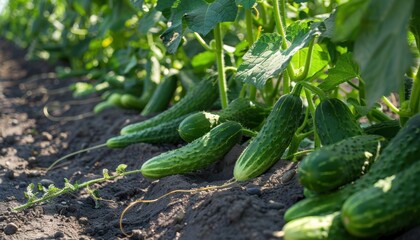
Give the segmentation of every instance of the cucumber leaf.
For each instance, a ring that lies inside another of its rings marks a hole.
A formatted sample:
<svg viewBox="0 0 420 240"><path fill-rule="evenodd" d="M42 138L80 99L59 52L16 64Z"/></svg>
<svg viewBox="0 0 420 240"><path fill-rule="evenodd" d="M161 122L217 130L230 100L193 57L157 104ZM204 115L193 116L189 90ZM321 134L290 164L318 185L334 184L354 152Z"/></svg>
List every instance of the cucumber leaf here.
<svg viewBox="0 0 420 240"><path fill-rule="evenodd" d="M161 38L169 53L175 53L181 41L185 28L187 27L194 31L203 35L207 35L216 25L217 23L224 22L234 21L236 17L238 9L234 1L228 0L216 0L212 3L208 3L203 0L177 0L171 6L171 15L168 22L169 28L162 33ZM164 12L164 15L168 10L168 1L164 1L156 8Z"/></svg>
<svg viewBox="0 0 420 240"><path fill-rule="evenodd" d="M340 84L357 77L360 78L360 72L359 68L357 64L353 59L353 55L349 52L344 54L339 57L336 64L333 68L328 71L328 77L318 86L325 91L329 91L333 89Z"/></svg>
<svg viewBox="0 0 420 240"><path fill-rule="evenodd" d="M409 68L412 62L412 57L407 39L409 22L414 3L414 0L408 0L401 4L401 1L395 0L384 1L380 0L371 0L368 9L364 15L357 38L354 47L354 56L360 67L361 71L361 75L366 84L367 105L371 106L382 96L387 95L393 91L397 91L403 82L405 73Z"/></svg>
<svg viewBox="0 0 420 240"><path fill-rule="evenodd" d="M243 63L238 68L236 78L246 83L249 83L262 90L268 79L278 76L285 70L293 55L306 46L318 32L317 28L313 28L311 29L301 29L291 41L291 45L287 49L283 50L281 49L282 39L280 35L276 33L270 33L264 34L253 44L249 50L243 57Z"/></svg>

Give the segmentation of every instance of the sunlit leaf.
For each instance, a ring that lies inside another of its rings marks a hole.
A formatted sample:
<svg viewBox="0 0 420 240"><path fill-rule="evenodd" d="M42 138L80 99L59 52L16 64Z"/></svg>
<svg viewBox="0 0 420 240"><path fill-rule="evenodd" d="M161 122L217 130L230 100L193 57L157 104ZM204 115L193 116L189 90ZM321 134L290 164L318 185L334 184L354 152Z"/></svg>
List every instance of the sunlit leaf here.
<svg viewBox="0 0 420 240"><path fill-rule="evenodd" d="M306 46L318 32L316 28L309 30L302 30L293 38L290 46L286 50L281 50L282 39L281 36L276 33L263 34L252 46L249 50L243 57L243 63L238 68L236 77L244 82L252 84L261 89L269 78L276 77L284 71L289 63L293 55Z"/></svg>

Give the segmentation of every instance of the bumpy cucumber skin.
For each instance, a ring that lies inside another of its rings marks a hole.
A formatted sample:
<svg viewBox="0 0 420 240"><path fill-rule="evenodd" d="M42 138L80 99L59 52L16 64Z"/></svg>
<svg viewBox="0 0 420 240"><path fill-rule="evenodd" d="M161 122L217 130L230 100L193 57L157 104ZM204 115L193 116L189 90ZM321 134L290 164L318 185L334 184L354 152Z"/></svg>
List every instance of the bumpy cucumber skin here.
<svg viewBox="0 0 420 240"><path fill-rule="evenodd" d="M366 172L374 161L381 148L384 144L385 139L381 136L373 135L361 135L342 140L342 141L323 147L313 152L301 161L298 170L299 182L305 187L310 190L320 193L325 193L330 192L356 179Z"/></svg>
<svg viewBox="0 0 420 240"><path fill-rule="evenodd" d="M187 142L191 142L196 139L202 136L218 125L222 122L222 120L219 115L202 111L197 113L193 114L186 118L179 124L178 131L181 138Z"/></svg>
<svg viewBox="0 0 420 240"><path fill-rule="evenodd" d="M354 194L343 204L342 211L342 217L345 228L352 234L356 236L372 238L384 235L388 235L417 225L420 214L420 186L418 182L420 174L420 156L418 156L417 161L408 168L395 175L392 175L378 181L372 186Z"/></svg>
<svg viewBox="0 0 420 240"><path fill-rule="evenodd" d="M242 127L239 123L233 122L225 122L214 128L205 135L182 147L159 155L150 159L143 164L141 168L141 172L145 177L155 179L171 175L187 173L202 169L219 160L236 144L240 141L242 134Z"/></svg>
<svg viewBox="0 0 420 240"><path fill-rule="evenodd" d="M239 181L245 181L257 177L263 173L275 163L278 161L290 143L296 131L300 124L301 115L303 111L303 106L300 97L292 94L288 94L280 97L274 106L265 123L257 135L246 148L239 157L234 168L234 178Z"/></svg>
<svg viewBox="0 0 420 240"><path fill-rule="evenodd" d="M363 131L353 115L350 110L345 103L340 100L335 98L323 100L316 108L315 113L315 125L316 131L318 135L322 145L329 145L338 142L342 140L353 136L362 135Z"/></svg>
<svg viewBox="0 0 420 240"><path fill-rule="evenodd" d="M179 127L179 132L181 136L185 141L190 142L200 137L222 122L229 121L235 121L243 125L244 127L252 129L260 125L270 112L269 108L263 104L257 103L245 98L237 98L230 103L227 108L223 109L218 112L211 113L205 112L200 112L190 116L181 123Z"/></svg>
<svg viewBox="0 0 420 240"><path fill-rule="evenodd" d="M348 233L344 228L343 224L341 220L341 216L340 212L336 212L323 216L310 216L297 219L290 222L286 224L283 228L284 236L284 240L347 240L351 240L358 239Z"/></svg>
<svg viewBox="0 0 420 240"><path fill-rule="evenodd" d="M335 192L304 199L297 203L287 210L284 217L287 222L301 217L319 215L330 213L339 210L348 197L355 193L371 186L377 181L381 179L397 173L411 166L416 161L420 155L420 112L410 119L406 124L399 132L387 145L383 150L378 158L372 165L369 171L364 175L353 183L347 185Z"/></svg>
<svg viewBox="0 0 420 240"><path fill-rule="evenodd" d="M178 102L170 108L163 112L147 120L137 123L131 124L122 128L121 133L123 135L139 131L159 124L192 112L196 111L200 111L209 109L218 96L218 91L217 84L211 79L206 79L202 81L184 97Z"/></svg>
<svg viewBox="0 0 420 240"><path fill-rule="evenodd" d="M136 143L174 143L181 142L182 140L179 135L177 130L179 125L189 114L188 114L166 122L159 125L145 129L132 133L118 136L108 139L106 143L108 148L123 148Z"/></svg>
<svg viewBox="0 0 420 240"><path fill-rule="evenodd" d="M271 110L270 108L263 104L250 100L246 98L238 98L229 103L228 107L218 112L222 120L226 120L235 121L241 123L244 127L252 129L257 127L266 119L269 114Z"/></svg>
<svg viewBox="0 0 420 240"><path fill-rule="evenodd" d="M159 85L158 84L157 89L156 89L144 108L141 113L141 115L145 116L165 110L168 106L173 96L176 89L178 80L177 75L172 75L167 78Z"/></svg>
<svg viewBox="0 0 420 240"><path fill-rule="evenodd" d="M396 136L396 135L399 131L401 128L400 124L398 120L389 120L391 121L386 121L374 124L363 129L363 130L365 134L380 135L386 138L387 139L391 139Z"/></svg>

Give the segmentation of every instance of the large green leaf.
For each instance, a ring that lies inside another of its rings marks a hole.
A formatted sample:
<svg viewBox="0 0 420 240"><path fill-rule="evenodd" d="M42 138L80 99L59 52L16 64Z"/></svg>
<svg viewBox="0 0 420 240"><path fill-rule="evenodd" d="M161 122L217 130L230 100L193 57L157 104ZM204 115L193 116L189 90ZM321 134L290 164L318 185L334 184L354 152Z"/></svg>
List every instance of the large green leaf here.
<svg viewBox="0 0 420 240"><path fill-rule="evenodd" d="M353 59L352 53L345 53L339 57L336 64L333 68L328 71L328 77L318 86L325 91L329 91L333 89L340 84L354 78L360 78L360 72L359 68L357 64Z"/></svg>
<svg viewBox="0 0 420 240"><path fill-rule="evenodd" d="M386 1L380 0L371 0L370 4L362 20L364 24L361 25L359 33L355 43L354 52L354 56L360 67L362 77L366 83L367 104L370 106L382 96L398 90L404 79L404 75L411 64L412 59L407 39L408 25L415 0L407 0L403 2L396 0L390 0Z"/></svg>
<svg viewBox="0 0 420 240"><path fill-rule="evenodd" d="M316 44L313 48L312 52L311 63L306 78L310 78L321 71L325 69L329 62L329 58L327 53L324 51L320 45ZM309 48L305 47L297 52L292 58L291 62L300 75L301 71L302 73L305 66L307 58L307 56Z"/></svg>
<svg viewBox="0 0 420 240"><path fill-rule="evenodd" d="M223 22L234 21L237 14L237 6L234 1L228 0L216 0L212 3L208 3L203 0L177 0L171 6L171 16L168 22L169 28L162 34L161 38L169 53L174 53L179 45L185 28L184 23L192 30L201 34L206 35L214 28L217 23ZM164 12L168 10L168 1L162 0L161 1L158 9Z"/></svg>
<svg viewBox="0 0 420 240"><path fill-rule="evenodd" d="M337 12L335 18L335 26L334 33L332 37L334 41L343 41L348 40L354 38L358 31L363 17L366 11L369 4L369 0L352 0L338 7Z"/></svg>
<svg viewBox="0 0 420 240"><path fill-rule="evenodd" d="M301 30L293 40L290 46L286 50L281 50L282 39L281 36L276 33L263 34L252 46L249 50L243 57L243 63L238 68L236 77L244 82L249 83L261 89L269 78L276 77L284 71L291 60L292 56L307 45L318 31L315 27L310 30Z"/></svg>

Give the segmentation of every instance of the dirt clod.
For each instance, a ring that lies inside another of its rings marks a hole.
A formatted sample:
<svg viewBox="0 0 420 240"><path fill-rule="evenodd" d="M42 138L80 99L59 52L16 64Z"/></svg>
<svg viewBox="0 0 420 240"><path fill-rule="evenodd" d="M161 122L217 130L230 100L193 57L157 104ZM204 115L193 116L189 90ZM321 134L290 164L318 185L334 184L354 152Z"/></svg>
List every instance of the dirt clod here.
<svg viewBox="0 0 420 240"><path fill-rule="evenodd" d="M4 228L4 230L3 230L6 235L11 235L15 234L18 230L18 226L17 225L13 223L11 223L7 224Z"/></svg>

